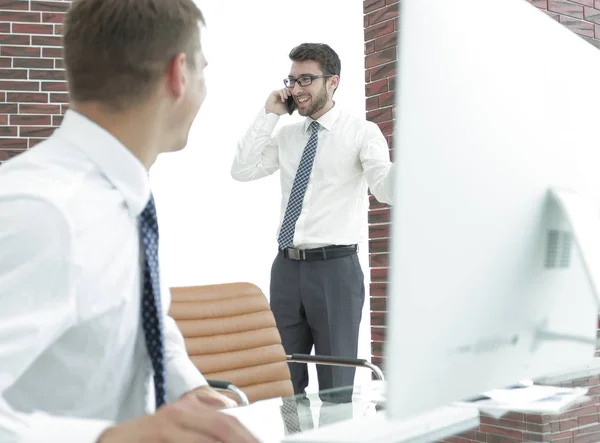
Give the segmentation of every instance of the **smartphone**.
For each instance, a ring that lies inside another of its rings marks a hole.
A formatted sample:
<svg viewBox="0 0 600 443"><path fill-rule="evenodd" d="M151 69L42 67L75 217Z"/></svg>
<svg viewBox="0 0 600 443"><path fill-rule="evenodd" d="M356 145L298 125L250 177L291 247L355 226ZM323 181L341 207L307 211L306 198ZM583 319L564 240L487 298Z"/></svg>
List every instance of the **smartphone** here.
<svg viewBox="0 0 600 443"><path fill-rule="evenodd" d="M291 115L296 109L296 104L293 97L291 96L289 96L286 101L286 105L288 113Z"/></svg>

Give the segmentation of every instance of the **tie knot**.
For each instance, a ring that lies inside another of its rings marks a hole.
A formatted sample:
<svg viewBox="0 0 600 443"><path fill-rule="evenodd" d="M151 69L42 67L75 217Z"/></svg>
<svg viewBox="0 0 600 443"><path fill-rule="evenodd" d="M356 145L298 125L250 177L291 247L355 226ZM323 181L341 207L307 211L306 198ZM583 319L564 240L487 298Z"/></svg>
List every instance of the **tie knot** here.
<svg viewBox="0 0 600 443"><path fill-rule="evenodd" d="M317 132L320 126L320 124L316 121L312 121L314 122L310 123L309 128L312 132L313 133Z"/></svg>
<svg viewBox="0 0 600 443"><path fill-rule="evenodd" d="M155 204L153 196L153 194L151 193L148 201L143 211L142 210L141 218L144 219L152 218L156 218L156 211Z"/></svg>

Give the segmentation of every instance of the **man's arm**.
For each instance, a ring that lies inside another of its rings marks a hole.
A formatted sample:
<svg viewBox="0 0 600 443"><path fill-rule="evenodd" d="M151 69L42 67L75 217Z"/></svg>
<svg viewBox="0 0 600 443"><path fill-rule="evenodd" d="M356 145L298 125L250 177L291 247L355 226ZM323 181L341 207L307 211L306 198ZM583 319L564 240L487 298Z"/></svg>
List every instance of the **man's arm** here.
<svg viewBox="0 0 600 443"><path fill-rule="evenodd" d="M268 113L263 107L253 123L238 144L231 170L231 174L234 179L240 181L252 181L272 174L279 169L279 158L278 147L276 139L271 136L280 117L276 114Z"/></svg>
<svg viewBox="0 0 600 443"><path fill-rule="evenodd" d="M113 423L106 421L51 416L40 412L25 414L15 410L3 399L4 394L42 353L72 324L76 316L74 296L69 279L69 255L71 251L71 239L68 224L60 212L50 204L36 198L0 199L0 344L0 369L0 441L10 443L43 443L51 441L76 441L84 443L94 443L101 433Z"/></svg>
<svg viewBox="0 0 600 443"><path fill-rule="evenodd" d="M165 316L164 321L165 347L167 382L167 400L171 402L176 401L188 392L201 386L207 385L207 381L190 359L187 353L183 337L173 318L169 316Z"/></svg>
<svg viewBox="0 0 600 443"><path fill-rule="evenodd" d="M370 190L377 200L383 203L391 204L393 199L394 165L390 160L388 144L386 140L378 126L372 122L368 122L360 152L360 158L363 168L363 172Z"/></svg>

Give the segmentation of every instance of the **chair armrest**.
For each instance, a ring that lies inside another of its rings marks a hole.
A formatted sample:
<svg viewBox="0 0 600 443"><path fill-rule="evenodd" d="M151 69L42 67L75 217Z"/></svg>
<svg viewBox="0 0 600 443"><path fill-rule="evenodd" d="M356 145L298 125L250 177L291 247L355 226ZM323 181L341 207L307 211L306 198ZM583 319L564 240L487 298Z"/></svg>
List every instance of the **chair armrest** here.
<svg viewBox="0 0 600 443"><path fill-rule="evenodd" d="M380 368L364 359L358 359L339 357L301 354L286 355L288 363L312 363L324 365L340 366L361 367L369 368L375 375L378 380L385 380L384 375Z"/></svg>
<svg viewBox="0 0 600 443"><path fill-rule="evenodd" d="M239 388L230 382L226 381L218 380L207 380L209 386L214 389L221 391L227 391L233 393L240 401L243 406L249 405L250 403L245 393Z"/></svg>

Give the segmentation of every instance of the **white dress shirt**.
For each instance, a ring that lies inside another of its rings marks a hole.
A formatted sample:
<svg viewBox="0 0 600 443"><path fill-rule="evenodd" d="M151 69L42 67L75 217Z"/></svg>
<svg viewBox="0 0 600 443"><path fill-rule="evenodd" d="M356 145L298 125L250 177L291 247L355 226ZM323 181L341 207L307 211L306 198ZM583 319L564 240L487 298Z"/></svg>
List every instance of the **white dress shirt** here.
<svg viewBox="0 0 600 443"><path fill-rule="evenodd" d="M301 212L296 225L293 245L298 248L310 248L328 245L359 244L367 219L368 197L367 188L380 202L391 203L393 187L393 165L390 161L387 141L376 124L350 115L340 110L337 105L317 120L320 125L317 149ZM266 113L264 107L243 138L239 142L231 172L234 180L247 181L258 179L280 170L282 194L279 230L282 224L297 169L309 137L309 125L313 121L309 116L302 122L283 126L275 136L271 136L280 117L275 113Z"/></svg>
<svg viewBox="0 0 600 443"><path fill-rule="evenodd" d="M116 138L81 115L71 110L66 113L62 126L48 140L4 164L0 171L0 442L28 443L65 442L92 443L109 425L153 412L155 408L151 364L147 353L140 320L143 251L140 247L137 218L149 200L150 188L146 169ZM164 321L168 400L176 399L189 390L207 383L187 355L182 336L173 319L167 316ZM161 291L164 314L170 306L170 291L163 278Z"/></svg>

